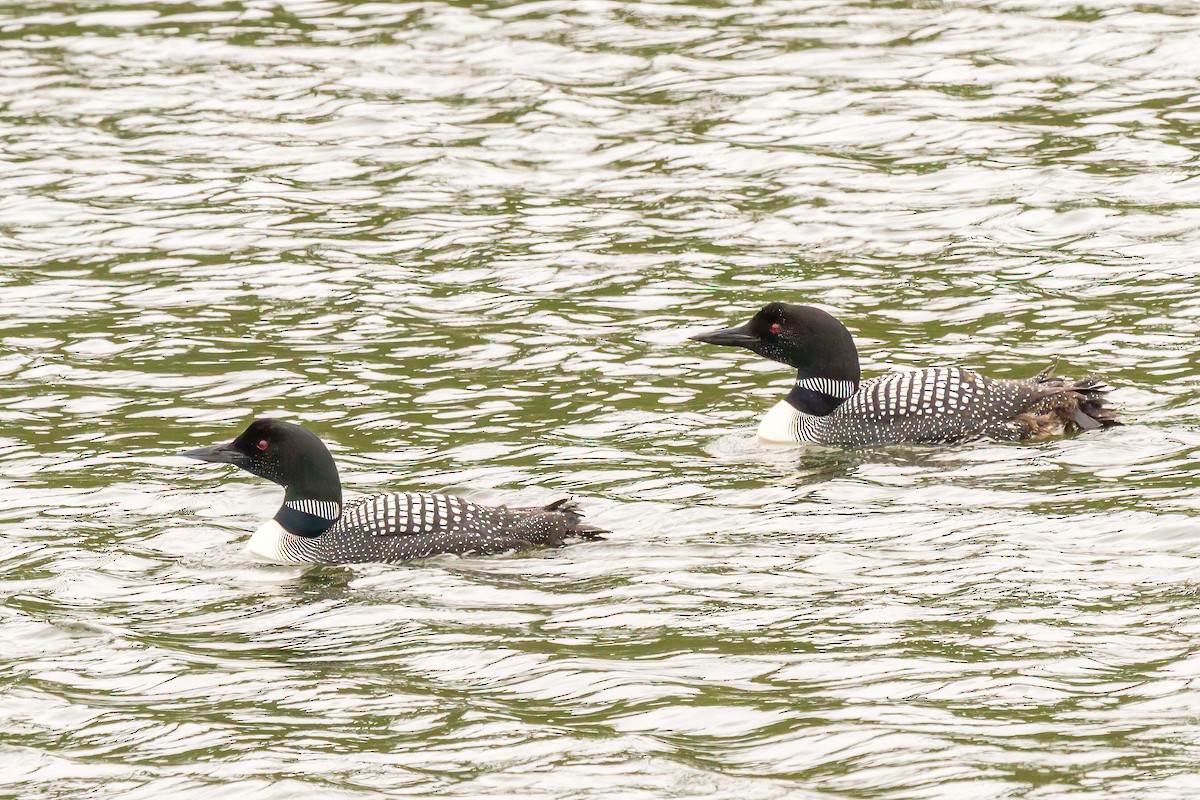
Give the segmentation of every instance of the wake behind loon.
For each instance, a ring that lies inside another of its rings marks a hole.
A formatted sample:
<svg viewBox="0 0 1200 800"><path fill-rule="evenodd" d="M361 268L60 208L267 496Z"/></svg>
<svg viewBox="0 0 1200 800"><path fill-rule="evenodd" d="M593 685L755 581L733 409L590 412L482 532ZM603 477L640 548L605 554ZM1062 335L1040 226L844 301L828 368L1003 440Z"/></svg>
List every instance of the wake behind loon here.
<svg viewBox="0 0 1200 800"><path fill-rule="evenodd" d="M1076 381L1052 377L1053 366L1026 380L990 379L972 370L954 367L936 367L885 375L862 382L857 351L850 333L834 316L814 307L773 302L764 307L746 324L689 337L700 342L744 348L797 369L796 383L790 393L764 416L757 432L760 440L785 443L805 442L856 447L901 443L950 442L980 437L1015 441L1063 431L1091 430L1120 424L1103 399L1108 387L1092 376Z"/></svg>
<svg viewBox="0 0 1200 800"><path fill-rule="evenodd" d="M421 493L389 493L372 495L343 504L341 483L333 457L319 437L301 426L273 419L258 419L232 442L188 451L180 455L208 462L229 463L285 487L285 498L277 513L254 533L245 549L256 558L275 563L333 563L398 562L441 554L483 555L536 546L561 546L570 537L597 539L602 530L581 523L582 514L574 502L565 498L542 508L480 506L449 495Z"/></svg>

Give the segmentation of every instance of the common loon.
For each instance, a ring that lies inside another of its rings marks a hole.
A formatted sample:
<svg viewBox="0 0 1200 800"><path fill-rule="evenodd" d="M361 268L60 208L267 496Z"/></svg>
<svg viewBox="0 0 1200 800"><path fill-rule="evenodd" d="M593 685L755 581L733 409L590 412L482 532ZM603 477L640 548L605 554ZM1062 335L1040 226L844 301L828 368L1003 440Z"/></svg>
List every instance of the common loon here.
<svg viewBox="0 0 1200 800"><path fill-rule="evenodd" d="M768 412L759 425L758 436L764 441L782 443L806 442L855 447L911 442L949 442L978 437L1015 440L1064 431L1097 429L1119 424L1103 400L1108 387L1092 376L1076 381L1052 377L1054 364L1029 380L990 379L972 370L954 367L938 367L888 374L861 382L859 357L849 330L833 316L814 307L773 302L763 307L747 324L690 336L693 340L719 345L741 347L797 369L796 383L787 397Z"/></svg>
<svg viewBox="0 0 1200 800"><path fill-rule="evenodd" d="M204 461L232 464L285 487L285 498L277 513L254 533L245 550L256 558L275 563L334 563L397 562L446 553L466 555L492 554L524 547L544 545L560 546L570 537L597 538L604 531L580 522L582 515L575 502L565 498L544 507L490 507L470 503L452 496L426 493L390 493L373 495L343 504L341 484L334 459L319 437L301 426L273 419L256 419L234 442L191 450L180 455Z"/></svg>

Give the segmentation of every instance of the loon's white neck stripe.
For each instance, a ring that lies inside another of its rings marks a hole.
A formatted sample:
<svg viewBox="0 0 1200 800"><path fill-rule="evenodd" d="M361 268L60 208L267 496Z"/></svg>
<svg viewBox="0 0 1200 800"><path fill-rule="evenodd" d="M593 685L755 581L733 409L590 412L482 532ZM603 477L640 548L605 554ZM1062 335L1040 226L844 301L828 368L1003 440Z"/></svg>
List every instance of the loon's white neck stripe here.
<svg viewBox="0 0 1200 800"><path fill-rule="evenodd" d="M307 499L285 501L284 506L293 510L316 516L329 521L336 521L341 516L342 508L340 504L334 501Z"/></svg>
<svg viewBox="0 0 1200 800"><path fill-rule="evenodd" d="M796 386L800 388L822 393L828 396L843 399L851 397L859 389L855 381L832 379L818 377L797 379Z"/></svg>

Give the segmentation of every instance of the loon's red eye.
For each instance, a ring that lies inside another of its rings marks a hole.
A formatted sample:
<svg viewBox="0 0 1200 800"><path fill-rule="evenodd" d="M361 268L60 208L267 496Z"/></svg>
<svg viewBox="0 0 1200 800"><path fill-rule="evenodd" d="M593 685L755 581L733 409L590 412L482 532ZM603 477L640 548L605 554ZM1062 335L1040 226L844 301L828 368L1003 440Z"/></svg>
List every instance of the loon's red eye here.
<svg viewBox="0 0 1200 800"><path fill-rule="evenodd" d="M259 440L256 446L261 451L266 451L268 447L268 443L265 439L263 440Z"/></svg>
<svg viewBox="0 0 1200 800"><path fill-rule="evenodd" d="M771 324L770 328L771 334L779 334L781 331L781 325L777 322Z"/></svg>

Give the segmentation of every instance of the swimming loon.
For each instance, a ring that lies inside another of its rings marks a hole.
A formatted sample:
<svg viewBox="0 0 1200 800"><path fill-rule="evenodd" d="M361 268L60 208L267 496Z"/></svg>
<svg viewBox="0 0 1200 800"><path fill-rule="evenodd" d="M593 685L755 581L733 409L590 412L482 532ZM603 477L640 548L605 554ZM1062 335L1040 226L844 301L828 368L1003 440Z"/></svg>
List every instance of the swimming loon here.
<svg viewBox="0 0 1200 800"><path fill-rule="evenodd" d="M285 487L284 501L276 514L253 534L245 550L256 558L275 563L336 563L397 562L446 553L466 555L492 554L524 547L543 545L560 546L570 537L597 539L603 530L580 523L582 515L576 503L566 498L541 508L480 506L449 495L422 493L390 493L373 495L343 504L341 484L334 459L320 438L303 427L274 419L258 419L231 443L191 450L180 455L204 461L232 464Z"/></svg>
<svg viewBox="0 0 1200 800"><path fill-rule="evenodd" d="M773 302L763 307L747 324L695 335L691 339L712 344L741 347L797 369L796 383L789 394L762 419L757 435L764 441L782 443L806 442L857 447L908 442L949 442L978 437L1017 440L1068 430L1091 430L1119 424L1103 399L1108 387L1092 376L1076 381L1052 377L1054 364L1029 380L990 379L972 370L954 367L938 367L888 374L862 382L857 351L850 333L834 316L814 307Z"/></svg>

